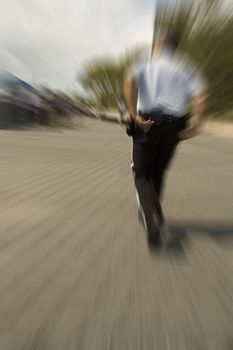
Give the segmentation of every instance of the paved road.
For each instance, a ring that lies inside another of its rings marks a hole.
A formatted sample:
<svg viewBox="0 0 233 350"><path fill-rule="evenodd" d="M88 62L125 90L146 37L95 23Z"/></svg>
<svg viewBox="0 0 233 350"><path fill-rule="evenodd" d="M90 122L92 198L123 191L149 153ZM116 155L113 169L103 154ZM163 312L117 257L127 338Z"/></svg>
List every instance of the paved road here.
<svg viewBox="0 0 233 350"><path fill-rule="evenodd" d="M233 223L232 210L233 138L200 137L182 144L172 165L165 197L165 209L172 232L178 235L183 248L166 254L154 255L149 252L143 230L137 221L137 210L130 170L130 142L117 125L88 120L76 130L48 131L0 131L1 186L0 191L0 220L1 224L0 245L0 350L199 350L233 350Z"/></svg>

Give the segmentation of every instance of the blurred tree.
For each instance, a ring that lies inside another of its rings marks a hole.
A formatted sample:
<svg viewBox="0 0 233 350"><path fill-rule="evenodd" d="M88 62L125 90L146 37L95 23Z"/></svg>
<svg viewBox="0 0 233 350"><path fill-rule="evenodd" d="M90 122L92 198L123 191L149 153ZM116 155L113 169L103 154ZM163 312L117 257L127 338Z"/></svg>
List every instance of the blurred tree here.
<svg viewBox="0 0 233 350"><path fill-rule="evenodd" d="M116 59L111 57L107 57L96 59L94 59L86 64L80 74L78 74L77 78L89 99L99 109L118 109L120 105L124 100L123 85L124 76L127 69L141 59L144 53L144 47L137 47L133 49L126 51L127 52Z"/></svg>

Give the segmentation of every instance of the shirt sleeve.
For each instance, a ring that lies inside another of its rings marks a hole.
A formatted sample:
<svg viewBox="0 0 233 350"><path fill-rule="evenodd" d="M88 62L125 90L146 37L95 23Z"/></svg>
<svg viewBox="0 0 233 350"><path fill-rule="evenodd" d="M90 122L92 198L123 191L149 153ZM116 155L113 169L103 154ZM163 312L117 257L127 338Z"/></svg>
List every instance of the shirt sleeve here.
<svg viewBox="0 0 233 350"><path fill-rule="evenodd" d="M139 86L142 79L143 71L144 66L142 65L138 65L140 66L135 66L131 69L131 73L133 78L137 85L138 86Z"/></svg>

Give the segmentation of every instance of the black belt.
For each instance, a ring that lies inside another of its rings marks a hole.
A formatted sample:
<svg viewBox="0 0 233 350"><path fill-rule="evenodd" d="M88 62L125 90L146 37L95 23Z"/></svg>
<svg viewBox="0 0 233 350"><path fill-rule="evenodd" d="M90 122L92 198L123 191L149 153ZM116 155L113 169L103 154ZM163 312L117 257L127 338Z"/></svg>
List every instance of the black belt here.
<svg viewBox="0 0 233 350"><path fill-rule="evenodd" d="M177 117L167 114L162 113L164 112L159 111L155 111L144 113L139 111L139 115L140 115L145 119L154 121L157 125L166 124L164 123L179 122L184 121L189 116L187 115L181 117Z"/></svg>

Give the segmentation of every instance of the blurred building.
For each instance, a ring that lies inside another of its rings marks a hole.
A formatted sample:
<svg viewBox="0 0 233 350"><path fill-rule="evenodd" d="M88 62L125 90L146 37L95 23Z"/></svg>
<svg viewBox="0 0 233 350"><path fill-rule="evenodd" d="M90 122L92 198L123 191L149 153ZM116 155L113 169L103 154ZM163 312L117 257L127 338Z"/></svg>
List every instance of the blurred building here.
<svg viewBox="0 0 233 350"><path fill-rule="evenodd" d="M9 127L14 127L18 125L26 125L32 123L36 121L37 110L40 103L40 99L36 90L36 89L24 81L18 78L12 74L6 71L1 70L0 73L0 128Z"/></svg>

